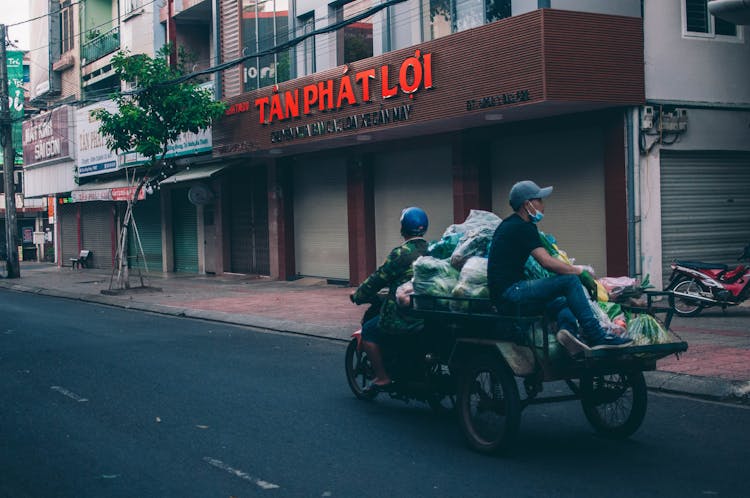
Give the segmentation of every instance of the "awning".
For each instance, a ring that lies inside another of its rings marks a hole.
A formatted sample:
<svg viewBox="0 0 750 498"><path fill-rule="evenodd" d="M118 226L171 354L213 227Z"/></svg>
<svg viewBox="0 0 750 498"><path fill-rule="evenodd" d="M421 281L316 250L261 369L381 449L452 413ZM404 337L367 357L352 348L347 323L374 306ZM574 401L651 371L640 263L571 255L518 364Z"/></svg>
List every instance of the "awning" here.
<svg viewBox="0 0 750 498"><path fill-rule="evenodd" d="M226 165L206 165L208 166L189 167L176 173L173 175L159 182L160 185L199 180L205 180L213 177L226 168Z"/></svg>
<svg viewBox="0 0 750 498"><path fill-rule="evenodd" d="M136 187L130 183L126 178L106 181L96 181L84 184L71 191L70 199L74 202L99 201L125 201L134 194ZM139 200L143 199L146 193L142 189L139 195Z"/></svg>
<svg viewBox="0 0 750 498"><path fill-rule="evenodd" d="M104 181L91 181L84 184L76 186L72 191L84 191L104 189L109 189L116 188L127 187L131 186L129 181L124 178L112 180Z"/></svg>

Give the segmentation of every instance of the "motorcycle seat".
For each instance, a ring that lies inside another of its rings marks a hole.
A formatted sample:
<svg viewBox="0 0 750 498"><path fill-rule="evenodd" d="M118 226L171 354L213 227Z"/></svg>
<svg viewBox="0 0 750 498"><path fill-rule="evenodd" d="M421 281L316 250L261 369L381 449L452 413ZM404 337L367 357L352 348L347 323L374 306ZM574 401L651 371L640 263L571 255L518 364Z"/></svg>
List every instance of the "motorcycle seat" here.
<svg viewBox="0 0 750 498"><path fill-rule="evenodd" d="M676 260L675 264L686 267L694 269L701 269L722 270L726 271L729 267L725 264L709 263L689 261L684 261Z"/></svg>
<svg viewBox="0 0 750 498"><path fill-rule="evenodd" d="M720 275L720 280L725 283L732 284L740 280L745 274L746 268L743 264L737 267Z"/></svg>

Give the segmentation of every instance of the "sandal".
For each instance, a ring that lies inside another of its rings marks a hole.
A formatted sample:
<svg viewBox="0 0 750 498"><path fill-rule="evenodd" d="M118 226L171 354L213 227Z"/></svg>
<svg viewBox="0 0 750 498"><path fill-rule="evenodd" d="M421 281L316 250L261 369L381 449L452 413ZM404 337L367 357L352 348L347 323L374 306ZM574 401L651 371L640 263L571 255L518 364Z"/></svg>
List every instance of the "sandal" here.
<svg viewBox="0 0 750 498"><path fill-rule="evenodd" d="M392 380L388 383L384 384L376 384L372 382L366 386L363 390L363 394L376 394L380 392L389 392L393 390L395 384Z"/></svg>

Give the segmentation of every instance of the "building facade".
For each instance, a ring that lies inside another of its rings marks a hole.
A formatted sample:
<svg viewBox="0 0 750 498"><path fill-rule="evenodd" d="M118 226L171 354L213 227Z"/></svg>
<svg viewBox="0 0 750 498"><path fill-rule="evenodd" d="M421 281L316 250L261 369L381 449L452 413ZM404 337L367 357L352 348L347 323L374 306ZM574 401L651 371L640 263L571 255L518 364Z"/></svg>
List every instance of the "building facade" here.
<svg viewBox="0 0 750 498"><path fill-rule="evenodd" d="M33 102L68 103L75 144L66 155L26 166L28 194L54 197L58 260L62 265L80 249L94 247L96 265L111 267L128 184L124 173L136 169L137 157L109 157L88 116L106 90L117 86L109 61L118 48L153 54L166 40L190 53L192 71L229 105L226 114L207 136L185 138L193 145L175 144L181 172L166 179L135 206L140 245L130 247L130 263L164 271L259 274L281 279L309 276L353 284L361 282L399 241L398 218L403 207L419 204L431 217L427 239L438 239L450 224L463 221L472 208L508 215L507 192L515 181L526 178L555 186L542 229L556 236L560 246L581 263L593 264L599 275L649 275L657 286L665 279L671 257L726 259L748 236L747 206L749 106L747 27L712 17L707 0L669 0L664 2L563 0L430 0L325 2L320 0L169 0L158 5L143 0L32 1L61 11L44 29L61 29L60 46L49 44L49 70L31 78ZM66 43L67 25L75 34Z"/></svg>
<svg viewBox="0 0 750 498"><path fill-rule="evenodd" d="M669 266L674 259L695 260L733 264L750 238L750 86L750 30L747 25L736 25L710 14L710 2L691 0L644 3L646 104L632 120L640 125L637 131L640 143L638 167L639 180L634 186L637 211L633 213L637 254L642 273L650 273L655 285L667 285L671 270ZM716 2L735 5L741 9L740 2ZM750 6L744 6L746 13L750 14Z"/></svg>
<svg viewBox="0 0 750 498"><path fill-rule="evenodd" d="M493 10L480 1L473 10L407 0L381 11L366 1L340 5L331 16L323 2L297 2L280 9L300 41L289 50L291 79L253 90L244 84L257 42L236 39L236 18L247 19L248 10L258 17L255 3L242 3L220 2L223 61L243 57L245 65L222 72L222 95L230 106L225 117L214 129L214 156L235 163L258 183L264 181L268 207L268 272L275 278L313 276L356 284L364 279L398 242L398 219L402 208L416 204L426 209L431 221L427 237L437 240L451 223L463 221L471 209L491 210L503 216L508 215L507 193L513 182L526 178L557 187L550 199L544 228L577 260L592 264L603 274L628 275L627 164L627 112L645 103L642 22L639 2L560 2L540 7L539 2L502 2ZM357 23L335 25L359 13ZM334 26L331 32L305 37Z"/></svg>
<svg viewBox="0 0 750 498"><path fill-rule="evenodd" d="M88 0L77 2L62 0L37 0L32 3L36 21L34 32L39 35L32 54L37 54L32 73L32 100L45 111L24 123L28 139L24 143L27 197L47 200L49 204L49 222L54 224L55 258L59 265L67 265L83 248L92 251L92 265L99 268L113 268L120 237L127 200L144 159L132 153L114 154L108 150L91 111L101 108L114 111L115 105L108 97L122 88L112 66L112 58L120 49L152 56L170 39L175 45L174 58L178 57L178 47L186 48L194 59L193 70L211 66L211 2L167 2L163 4L142 0L123 2L108 0ZM190 207L170 204L172 190L178 182L202 176L194 171L200 163L210 159L212 133L208 130L195 134L187 134L174 143L168 155L184 167L194 166L192 176L173 176L165 187L144 191L135 209L135 227L129 238L128 262L133 266L160 271L206 271L199 254L203 251L198 242L195 206L184 200Z"/></svg>

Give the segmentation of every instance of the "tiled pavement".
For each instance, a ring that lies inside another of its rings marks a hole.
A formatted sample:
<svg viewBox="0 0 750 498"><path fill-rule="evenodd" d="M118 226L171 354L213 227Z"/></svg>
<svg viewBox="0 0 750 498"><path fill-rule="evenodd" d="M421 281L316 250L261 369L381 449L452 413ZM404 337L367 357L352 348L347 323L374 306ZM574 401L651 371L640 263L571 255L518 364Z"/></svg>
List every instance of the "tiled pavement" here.
<svg viewBox="0 0 750 498"><path fill-rule="evenodd" d="M363 308L351 304L348 298L353 289L337 285L328 285L322 280L306 278L290 282L283 282L243 275L226 274L221 276L152 274L146 279L147 288L109 295L101 294L110 288L111 273L93 269L75 270L46 264L22 263L20 279L0 279L0 286L14 290L77 299L115 306L238 324L273 330L345 340L358 326ZM726 310L707 310L695 318L674 318L671 328L690 344L688 350L678 358L670 357L658 361L658 370L647 374L649 386L654 389L688 394L712 399L750 403L750 306L743 305ZM131 286L140 285L137 276L131 276Z"/></svg>

